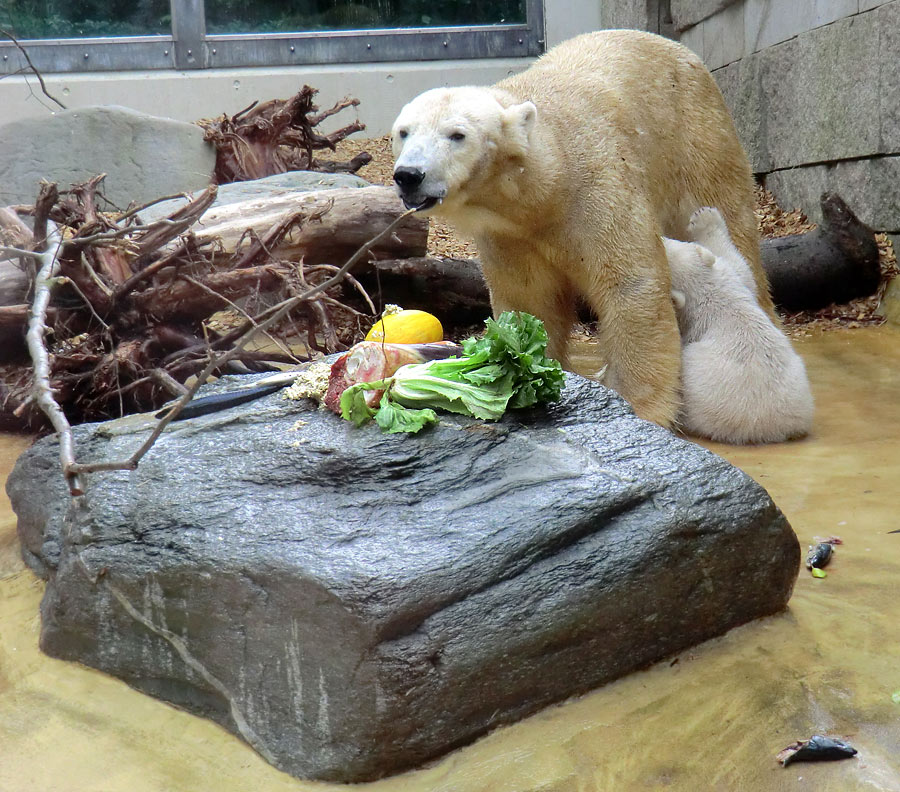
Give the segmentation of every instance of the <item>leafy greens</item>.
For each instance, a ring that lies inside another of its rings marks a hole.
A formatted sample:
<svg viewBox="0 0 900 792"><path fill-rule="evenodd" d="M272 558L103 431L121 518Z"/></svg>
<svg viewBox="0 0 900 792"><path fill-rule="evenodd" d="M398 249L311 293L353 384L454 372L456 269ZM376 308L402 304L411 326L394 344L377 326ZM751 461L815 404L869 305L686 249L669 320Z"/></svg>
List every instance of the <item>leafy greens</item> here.
<svg viewBox="0 0 900 792"><path fill-rule="evenodd" d="M546 357L547 335L542 322L532 315L521 312L504 312L497 320L487 319L485 336L462 341L463 356L403 366L391 378L352 385L342 393L340 403L342 417L359 426L373 417L384 432L417 432L425 426L438 422L434 408L495 421L509 408L522 408L559 399L564 377L559 362ZM384 390L377 410L366 405L364 391Z"/></svg>

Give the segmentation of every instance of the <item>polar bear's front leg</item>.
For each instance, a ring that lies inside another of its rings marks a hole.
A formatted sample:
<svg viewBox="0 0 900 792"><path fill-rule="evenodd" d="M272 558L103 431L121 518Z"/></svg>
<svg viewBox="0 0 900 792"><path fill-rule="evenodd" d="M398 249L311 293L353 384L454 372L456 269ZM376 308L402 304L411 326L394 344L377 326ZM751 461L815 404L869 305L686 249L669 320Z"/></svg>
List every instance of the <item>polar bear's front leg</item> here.
<svg viewBox="0 0 900 792"><path fill-rule="evenodd" d="M584 295L598 314L602 346L608 362L604 383L615 390L631 404L638 416L670 429L674 425L680 404L681 341L669 285L657 280L651 273L643 273L644 280L632 278L609 289Z"/></svg>
<svg viewBox="0 0 900 792"><path fill-rule="evenodd" d="M573 291L551 270L538 265L512 268L505 267L501 269L490 265L487 261L483 261L483 273L489 289L493 315L496 319L502 312L509 310L527 312L542 320L548 335L547 355L559 361L564 369L570 370L568 355L568 341L575 319L575 300Z"/></svg>

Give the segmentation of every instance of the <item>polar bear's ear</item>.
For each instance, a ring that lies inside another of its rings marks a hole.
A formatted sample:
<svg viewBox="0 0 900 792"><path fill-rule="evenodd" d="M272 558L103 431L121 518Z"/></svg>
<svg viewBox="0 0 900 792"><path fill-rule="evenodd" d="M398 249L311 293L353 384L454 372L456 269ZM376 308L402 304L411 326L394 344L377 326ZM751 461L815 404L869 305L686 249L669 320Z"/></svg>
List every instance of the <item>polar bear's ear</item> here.
<svg viewBox="0 0 900 792"><path fill-rule="evenodd" d="M511 154L521 156L525 155L529 148L531 132L537 120L537 108L530 100L508 107L503 112L504 146Z"/></svg>
<svg viewBox="0 0 900 792"><path fill-rule="evenodd" d="M716 263L716 256L707 248L699 244L696 244L697 250L701 264L710 267Z"/></svg>

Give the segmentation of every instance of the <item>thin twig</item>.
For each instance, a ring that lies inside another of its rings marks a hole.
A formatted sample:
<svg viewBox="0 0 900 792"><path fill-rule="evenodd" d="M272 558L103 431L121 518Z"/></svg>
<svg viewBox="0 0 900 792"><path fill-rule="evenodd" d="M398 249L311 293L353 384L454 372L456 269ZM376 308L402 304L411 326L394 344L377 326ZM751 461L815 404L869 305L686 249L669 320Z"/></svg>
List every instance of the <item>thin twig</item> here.
<svg viewBox="0 0 900 792"><path fill-rule="evenodd" d="M161 197L127 210L123 214L117 218L117 222L119 223L157 204L183 197L186 201L190 200L187 194L182 192Z"/></svg>
<svg viewBox="0 0 900 792"><path fill-rule="evenodd" d="M82 266L86 271L91 280L108 299L114 295L113 290L102 280L88 260L83 250L80 255Z"/></svg>
<svg viewBox="0 0 900 792"><path fill-rule="evenodd" d="M197 245L196 239L192 234L185 237L173 251L133 275L117 287L113 296L113 301L118 302L126 295L132 291L139 285L153 276L158 272L168 266L179 266L183 262L178 261L182 256L190 252L190 248Z"/></svg>
<svg viewBox="0 0 900 792"><path fill-rule="evenodd" d="M239 313L247 320L251 322L256 326L255 320L242 308L227 297L194 278L184 273L180 273L178 277L191 283L203 291L220 299L227 303L231 308ZM288 356L294 357L286 343L266 331L265 335ZM300 359L294 358L295 363L300 363Z"/></svg>
<svg viewBox="0 0 900 792"><path fill-rule="evenodd" d="M373 315L378 312L366 290L358 280L348 273L345 278L353 286L366 302ZM313 265L308 268L311 271L321 268L327 271L337 271L337 266L326 264L320 264L318 265Z"/></svg>
<svg viewBox="0 0 900 792"><path fill-rule="evenodd" d="M33 251L0 245L0 254L10 257L22 257L33 258L34 254Z"/></svg>
<svg viewBox="0 0 900 792"><path fill-rule="evenodd" d="M48 98L54 102L61 108L65 110L67 107L52 95L48 91L45 83L41 74L34 65L25 49L14 35L5 29L0 28L0 33L9 39L17 48L22 54L31 70L39 81L42 91Z"/></svg>
<svg viewBox="0 0 900 792"><path fill-rule="evenodd" d="M94 317L102 326L107 331L109 330L109 326L97 313L90 301L74 280L66 276L58 278L58 283L62 284L66 284L72 287L81 298Z"/></svg>
<svg viewBox="0 0 900 792"><path fill-rule="evenodd" d="M163 228L182 227L183 223L164 218L145 225L133 225L102 232L98 232L91 235L82 237L78 236L65 240L66 247L80 248L106 241L112 241L141 232L152 232Z"/></svg>
<svg viewBox="0 0 900 792"><path fill-rule="evenodd" d="M165 370L158 368L154 368L149 373L149 377L172 395L179 398L187 392L187 388L172 377Z"/></svg>

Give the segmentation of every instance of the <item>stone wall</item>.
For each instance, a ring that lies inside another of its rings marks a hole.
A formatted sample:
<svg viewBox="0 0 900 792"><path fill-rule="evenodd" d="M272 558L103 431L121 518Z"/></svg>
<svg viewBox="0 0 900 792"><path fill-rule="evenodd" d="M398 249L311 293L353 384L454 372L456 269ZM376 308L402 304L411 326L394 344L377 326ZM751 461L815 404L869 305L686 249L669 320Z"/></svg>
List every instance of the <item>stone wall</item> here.
<svg viewBox="0 0 900 792"><path fill-rule="evenodd" d="M818 220L818 197L824 189L838 191L867 224L893 235L900 234L900 0L670 0L675 35L702 57L715 75L736 120L738 130L756 172L784 206L799 207Z"/></svg>
<svg viewBox="0 0 900 792"><path fill-rule="evenodd" d="M624 28L644 30L664 35L668 37L674 37L674 29L672 25L672 13L670 9L670 0L599 0L600 18L600 27L605 29L616 28ZM545 0L545 6L550 4L550 0Z"/></svg>

